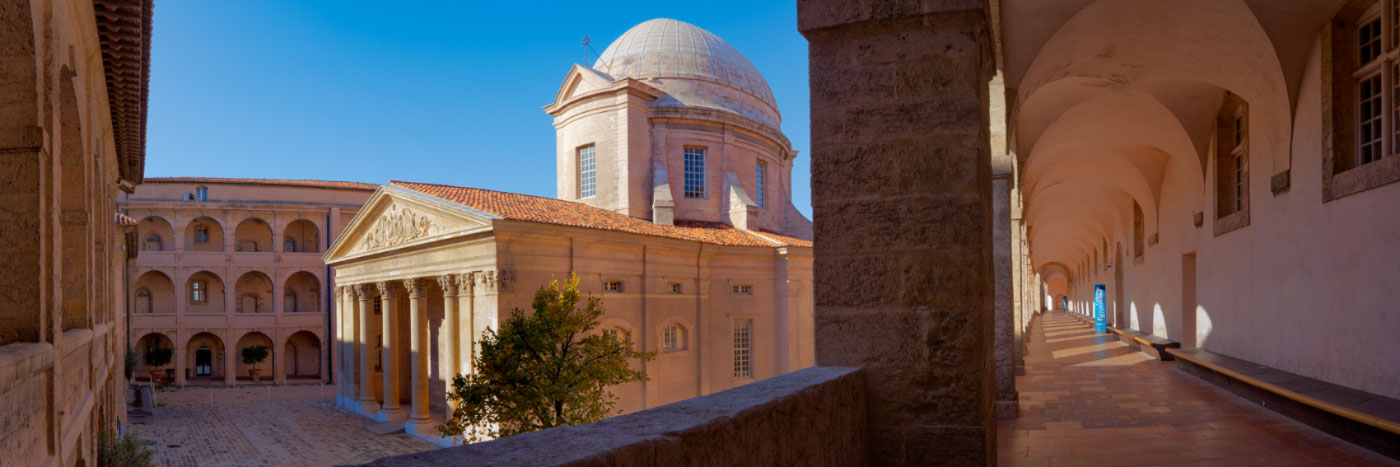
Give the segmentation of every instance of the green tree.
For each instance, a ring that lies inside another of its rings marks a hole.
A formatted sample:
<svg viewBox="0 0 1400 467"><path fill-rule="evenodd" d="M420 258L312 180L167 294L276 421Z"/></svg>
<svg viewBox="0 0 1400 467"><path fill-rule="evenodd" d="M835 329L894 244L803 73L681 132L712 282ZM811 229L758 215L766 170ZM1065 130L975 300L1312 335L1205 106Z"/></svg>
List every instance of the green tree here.
<svg viewBox="0 0 1400 467"><path fill-rule="evenodd" d="M479 351L473 361L474 373L453 376L453 389L447 396L455 405L451 418L437 428L445 435L461 435L472 441L504 437L559 426L593 422L613 414L617 398L606 390L606 386L648 380L645 372L630 368L630 360L648 361L655 358L655 352L635 351L630 333L589 333L600 324L604 310L598 297L589 297L581 308L577 277L572 274L565 284L553 281L537 290L532 304L533 312L515 309L497 332L488 330L482 338Z"/></svg>

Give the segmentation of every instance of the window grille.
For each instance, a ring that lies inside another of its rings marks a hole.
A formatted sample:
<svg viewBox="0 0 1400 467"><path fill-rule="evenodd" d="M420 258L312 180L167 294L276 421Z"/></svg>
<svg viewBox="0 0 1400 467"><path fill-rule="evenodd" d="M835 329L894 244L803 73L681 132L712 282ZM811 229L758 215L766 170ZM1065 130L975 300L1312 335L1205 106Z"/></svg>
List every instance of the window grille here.
<svg viewBox="0 0 1400 467"><path fill-rule="evenodd" d="M596 170L595 145L589 145L580 148L578 154L580 171L579 188L579 197L584 198L596 195Z"/></svg>
<svg viewBox="0 0 1400 467"><path fill-rule="evenodd" d="M684 198L701 199L706 198L705 171L705 157L706 149L698 147L685 147L684 152Z"/></svg>
<svg viewBox="0 0 1400 467"><path fill-rule="evenodd" d="M735 378L752 378L751 357L752 333L753 323L753 319L734 320L733 337L733 373Z"/></svg>

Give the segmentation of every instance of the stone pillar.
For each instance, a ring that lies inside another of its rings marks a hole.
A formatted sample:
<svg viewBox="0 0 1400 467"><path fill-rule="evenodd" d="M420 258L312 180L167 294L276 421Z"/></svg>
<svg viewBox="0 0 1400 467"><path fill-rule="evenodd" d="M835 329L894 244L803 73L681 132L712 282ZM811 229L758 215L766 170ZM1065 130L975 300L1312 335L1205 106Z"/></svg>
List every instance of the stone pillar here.
<svg viewBox="0 0 1400 467"><path fill-rule="evenodd" d="M1028 292L1026 268L1026 246L1021 235L1023 223L1023 214L1019 191L1013 182L1010 200L1011 204L1008 234L1005 241L1011 250L1010 256L1012 293L1011 309L1012 328L1011 359L1013 375L1024 375L1023 346L1023 315L1026 309L1026 296Z"/></svg>
<svg viewBox="0 0 1400 467"><path fill-rule="evenodd" d="M224 363L224 379L226 384L234 384L236 381L236 367L239 356L238 357L237 339L229 340L226 335L224 339L225 356Z"/></svg>
<svg viewBox="0 0 1400 467"><path fill-rule="evenodd" d="M189 349L185 346L180 345L189 340L189 336L183 335L185 333L177 333L172 336L172 350L174 354L175 376L174 384L177 386L184 386L186 382L185 372L188 367L187 356Z"/></svg>
<svg viewBox="0 0 1400 467"><path fill-rule="evenodd" d="M272 341L271 355L273 360L272 365L273 380L274 384L285 384L286 380L285 361L287 357L285 349L287 336L281 328L275 329L270 337Z"/></svg>
<svg viewBox="0 0 1400 467"><path fill-rule="evenodd" d="M429 360L426 285L423 281L416 279L409 279L402 282L410 298L410 343L411 381L411 411L405 425L405 431L410 434L427 434L433 432L433 422L429 413L428 366Z"/></svg>
<svg viewBox="0 0 1400 467"><path fill-rule="evenodd" d="M383 376L383 399L378 418L382 421L403 421L407 418L400 407L398 360L401 344L397 339L398 325L397 292L392 282L380 282L376 284L380 293L382 317L382 345L381 368Z"/></svg>
<svg viewBox="0 0 1400 467"><path fill-rule="evenodd" d="M358 307L353 313L357 315L356 328L358 338L354 343L356 354L358 358L358 378L355 378L355 393L357 408L362 414L368 415L376 412L380 407L374 397L372 387L373 362L372 347L373 338L371 321L373 317L373 307L372 303L374 286L366 284L355 285Z"/></svg>
<svg viewBox="0 0 1400 467"><path fill-rule="evenodd" d="M1018 414L1017 394L1015 389L1014 360L1016 356L1014 336L1019 325L1016 321L1014 311L1019 309L1019 278L1020 262L1012 255L1017 242L1012 238L1012 221L1010 217L1010 172L997 169L995 160L992 181L993 209L993 229L995 318L994 333L996 395L996 417L1005 419L1016 418Z"/></svg>
<svg viewBox="0 0 1400 467"><path fill-rule="evenodd" d="M873 0L798 0L799 28L809 42L812 121L816 364L826 366L853 366L866 368L868 464L889 465L995 465L993 342L992 202L987 85L993 68L985 3L947 0L896 3Z"/></svg>

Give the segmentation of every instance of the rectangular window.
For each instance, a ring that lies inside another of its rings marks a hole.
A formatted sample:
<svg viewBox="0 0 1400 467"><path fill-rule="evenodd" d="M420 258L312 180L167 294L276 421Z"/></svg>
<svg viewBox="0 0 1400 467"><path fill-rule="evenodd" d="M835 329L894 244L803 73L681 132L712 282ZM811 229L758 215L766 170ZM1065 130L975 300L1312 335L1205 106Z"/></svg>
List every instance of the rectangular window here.
<svg viewBox="0 0 1400 467"><path fill-rule="evenodd" d="M373 315L382 315L382 300L376 298L372 300L373 304Z"/></svg>
<svg viewBox="0 0 1400 467"><path fill-rule="evenodd" d="M203 202L207 201L208 195L208 188L204 186L199 186L196 188L196 192L195 196L198 201Z"/></svg>
<svg viewBox="0 0 1400 467"><path fill-rule="evenodd" d="M765 202L766 194L765 189L766 163L759 161L756 166L756 200L757 206L761 208L765 207Z"/></svg>
<svg viewBox="0 0 1400 467"><path fill-rule="evenodd" d="M609 292L620 293L624 291L623 281L606 281L604 284L604 291Z"/></svg>
<svg viewBox="0 0 1400 467"><path fill-rule="evenodd" d="M733 335L733 373L735 378L752 378L751 357L753 319L734 320Z"/></svg>
<svg viewBox="0 0 1400 467"><path fill-rule="evenodd" d="M732 291L734 295L745 296L753 296L753 286L745 284L746 285L736 285L732 286Z"/></svg>
<svg viewBox="0 0 1400 467"><path fill-rule="evenodd" d="M596 169L595 146L591 144L578 149L579 177L579 198L585 198L596 195Z"/></svg>
<svg viewBox="0 0 1400 467"><path fill-rule="evenodd" d="M197 281L192 284L192 300L197 303L203 303L207 301L204 281Z"/></svg>
<svg viewBox="0 0 1400 467"><path fill-rule="evenodd" d="M1358 165L1364 164L1377 160L1381 157L1382 125L1382 116L1381 103L1382 93L1380 72L1361 80L1358 87L1359 98Z"/></svg>
<svg viewBox="0 0 1400 467"><path fill-rule="evenodd" d="M667 351L673 351L678 349L678 344L679 330L677 326L671 325L673 326L667 326L664 331L663 342L663 349Z"/></svg>
<svg viewBox="0 0 1400 467"><path fill-rule="evenodd" d="M701 199L706 198L705 174L705 148L697 147L684 147L684 198Z"/></svg>
<svg viewBox="0 0 1400 467"><path fill-rule="evenodd" d="M205 243L209 242L209 229L206 227L197 227L195 231L195 243Z"/></svg>
<svg viewBox="0 0 1400 467"><path fill-rule="evenodd" d="M669 289L671 294L681 294L683 291L682 284L678 283L670 283Z"/></svg>

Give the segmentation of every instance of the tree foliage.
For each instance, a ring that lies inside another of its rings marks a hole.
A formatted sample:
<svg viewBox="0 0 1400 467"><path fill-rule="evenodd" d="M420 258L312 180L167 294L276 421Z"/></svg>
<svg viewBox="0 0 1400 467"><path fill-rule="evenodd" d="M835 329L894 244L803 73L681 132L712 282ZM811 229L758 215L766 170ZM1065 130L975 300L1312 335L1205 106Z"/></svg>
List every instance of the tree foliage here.
<svg viewBox="0 0 1400 467"><path fill-rule="evenodd" d="M500 326L499 331L487 330L473 359L474 373L455 375L448 397L455 405L451 418L437 428L445 435L462 435L470 441L498 438L559 426L593 422L613 414L617 398L605 388L611 385L648 380L645 372L630 368L632 359L644 362L655 358L655 353L635 350L630 333L589 333L599 326L604 310L598 297L588 297L582 307L577 277L572 274L565 284L553 281L538 290L533 300L533 312L516 309Z"/></svg>

